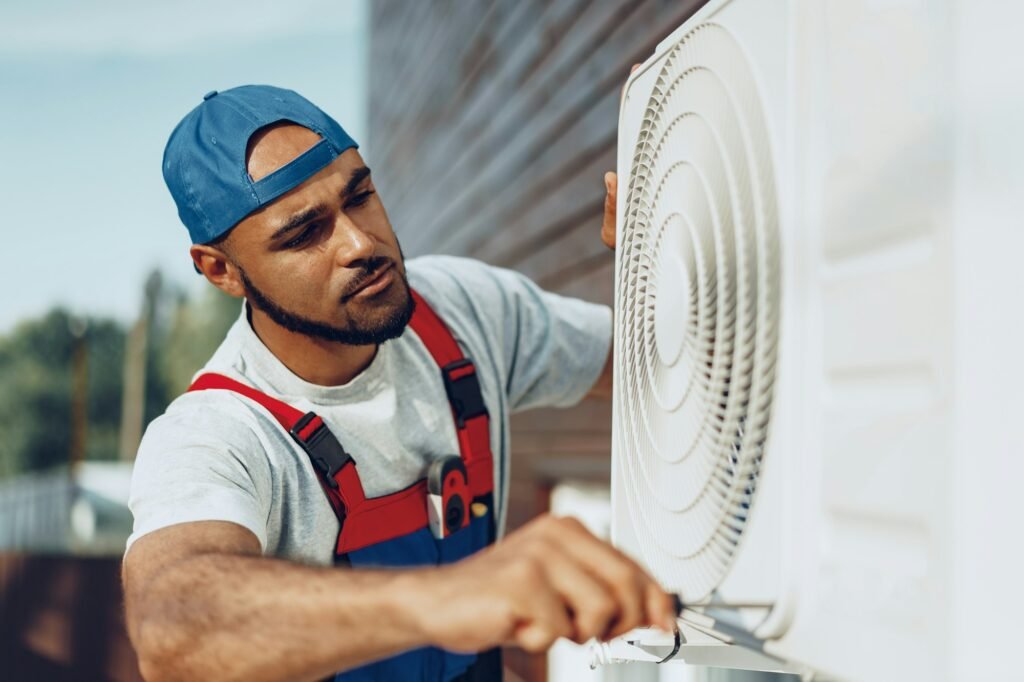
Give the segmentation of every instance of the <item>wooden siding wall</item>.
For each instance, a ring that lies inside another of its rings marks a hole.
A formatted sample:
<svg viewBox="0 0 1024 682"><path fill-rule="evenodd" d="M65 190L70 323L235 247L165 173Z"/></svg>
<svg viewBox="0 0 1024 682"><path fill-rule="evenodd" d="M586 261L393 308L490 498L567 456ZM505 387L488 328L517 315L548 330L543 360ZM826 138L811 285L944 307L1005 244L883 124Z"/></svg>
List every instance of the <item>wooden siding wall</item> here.
<svg viewBox="0 0 1024 682"><path fill-rule="evenodd" d="M142 682L136 657L127 636L122 605L123 601L120 583L121 557L84 557L0 553L0 680L7 682Z"/></svg>
<svg viewBox="0 0 1024 682"><path fill-rule="evenodd" d="M369 137L361 147L407 257L433 253L465 255L522 272L548 290L610 304L613 290L613 256L598 239L604 198L603 172L614 170L619 93L633 63L642 62L668 34L704 3L699 0L371 0ZM609 403L588 403L571 410L524 413L513 418L512 467L508 530L512 530L545 508L550 469L608 480L611 412ZM514 653L510 666L527 679L541 679L543 664L536 660L524 664Z"/></svg>
<svg viewBox="0 0 1024 682"><path fill-rule="evenodd" d="M612 295L613 256L598 239L604 194L603 173L614 169L619 92L632 64L646 59L662 39L704 3L697 0L421 0L371 0L369 139L361 146L407 256L431 253L466 255L523 272L548 290L610 304ZM529 456L541 453L600 458L609 455L610 407L606 404L556 412L525 414L515 420L513 470L515 478L530 475ZM529 490L515 490L510 528L527 518L533 499Z"/></svg>
<svg viewBox="0 0 1024 682"><path fill-rule="evenodd" d="M371 0L370 95L370 134L362 148L407 257L431 253L464 255L518 270L548 290L603 303L611 303L613 255L599 242L605 171L614 170L618 97L632 65L645 59L657 45L704 2L696 0ZM590 402L572 410L523 413L513 418L511 487L508 522L511 530L546 508L551 479L560 475L607 479L610 456L611 404ZM524 680L546 680L544 657L507 651L507 669Z"/></svg>

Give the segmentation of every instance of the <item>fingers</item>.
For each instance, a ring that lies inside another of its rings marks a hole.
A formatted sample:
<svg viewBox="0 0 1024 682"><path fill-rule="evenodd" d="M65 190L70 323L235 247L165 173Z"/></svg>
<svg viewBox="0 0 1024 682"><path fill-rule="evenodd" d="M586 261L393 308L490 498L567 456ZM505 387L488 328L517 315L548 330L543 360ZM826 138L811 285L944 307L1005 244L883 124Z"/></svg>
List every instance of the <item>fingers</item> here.
<svg viewBox="0 0 1024 682"><path fill-rule="evenodd" d="M560 638L568 638L582 644L593 637L606 641L648 624L672 631L675 626L672 598L634 560L592 534L576 518L542 515L488 548L451 565L416 575L411 593L422 596L406 599L427 620L421 628L433 645L457 651L477 651L497 645L515 646L533 654L545 651Z"/></svg>
<svg viewBox="0 0 1024 682"><path fill-rule="evenodd" d="M655 583L651 582L647 585L646 600L647 613L652 615L651 621L668 632L672 632L676 629L678 614L675 609L675 603L672 596L668 594ZM663 614L659 616L655 614Z"/></svg>
<svg viewBox="0 0 1024 682"><path fill-rule="evenodd" d="M647 579L641 568L624 555L596 538L579 521L572 518L560 519L564 529L559 541L561 549L579 563L587 567L603 584L617 607L617 615L614 628L603 637L609 639L645 624L645 612L644 601Z"/></svg>
<svg viewBox="0 0 1024 682"><path fill-rule="evenodd" d="M640 68L642 64L632 64L630 71L630 75ZM624 83L621 89L620 94L620 105L621 103L621 99L624 97L626 84Z"/></svg>
<svg viewBox="0 0 1024 682"><path fill-rule="evenodd" d="M617 177L615 173L609 172L605 174L606 195L601 233L602 242L609 248L614 250L616 246L616 208L617 186ZM631 74L640 68L641 64L633 64L630 71ZM625 82L620 92L620 103L625 94Z"/></svg>
<svg viewBox="0 0 1024 682"><path fill-rule="evenodd" d="M550 551L545 554L544 563L551 585L561 596L570 612L574 631L570 638L574 641L581 644L594 637L600 637L606 634L615 621L619 619L619 608L614 599L610 596L608 586L596 578L581 566L562 553L558 546L552 546Z"/></svg>
<svg viewBox="0 0 1024 682"><path fill-rule="evenodd" d="M604 180L606 188L606 198L604 204L604 208L601 235L602 242L609 248L614 250L616 246L616 211L617 189L617 175L613 172L607 172L604 176Z"/></svg>
<svg viewBox="0 0 1024 682"><path fill-rule="evenodd" d="M485 553L475 559L485 563L487 578L479 589L495 589L501 597L490 614L496 622L488 624L502 642L535 653L547 650L558 638L565 637L582 644L593 637L608 641L637 627L652 625L671 631L675 626L672 599L635 561L595 536L574 518L543 515L504 539L489 556Z"/></svg>
<svg viewBox="0 0 1024 682"><path fill-rule="evenodd" d="M548 575L540 560L523 560L519 577L522 597L522 619L513 630L513 640L515 645L531 653L539 653L545 651L560 637L573 637L574 628L561 597L549 581Z"/></svg>
<svg viewBox="0 0 1024 682"><path fill-rule="evenodd" d="M607 192L604 198L604 217L601 223L601 242L612 251L615 249L615 200L618 188L618 177L613 173L609 172L604 174L604 185ZM623 88L620 94L620 103L622 103L622 98L626 96L626 83L623 83ZM641 67L638 62L630 68L630 75Z"/></svg>
<svg viewBox="0 0 1024 682"><path fill-rule="evenodd" d="M607 638L614 637L636 627L647 624L663 627L670 623L672 604L671 598L635 561L593 535L577 520L570 517L552 517L557 525L557 545L562 551L588 570L592 575L605 584L618 607L619 617L612 630L607 634Z"/></svg>

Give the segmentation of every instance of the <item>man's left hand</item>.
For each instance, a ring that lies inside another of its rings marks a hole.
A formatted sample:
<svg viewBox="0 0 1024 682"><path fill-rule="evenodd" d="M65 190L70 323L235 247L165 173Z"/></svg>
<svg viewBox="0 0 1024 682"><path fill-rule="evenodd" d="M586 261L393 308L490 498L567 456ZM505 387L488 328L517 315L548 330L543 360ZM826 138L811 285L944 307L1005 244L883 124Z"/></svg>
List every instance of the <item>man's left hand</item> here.
<svg viewBox="0 0 1024 682"><path fill-rule="evenodd" d="M606 197L604 205L604 214L601 235L602 242L609 248L614 250L616 246L616 207L617 185L617 173L609 171L603 176L606 188ZM633 64L630 70L631 74L640 68L641 64ZM625 83L620 93L620 100L625 94Z"/></svg>
<svg viewBox="0 0 1024 682"><path fill-rule="evenodd" d="M606 197L604 205L604 214L601 232L601 238L603 243L609 248L614 250L616 246L616 207L617 185L617 176L615 172L606 172L604 178L606 189Z"/></svg>

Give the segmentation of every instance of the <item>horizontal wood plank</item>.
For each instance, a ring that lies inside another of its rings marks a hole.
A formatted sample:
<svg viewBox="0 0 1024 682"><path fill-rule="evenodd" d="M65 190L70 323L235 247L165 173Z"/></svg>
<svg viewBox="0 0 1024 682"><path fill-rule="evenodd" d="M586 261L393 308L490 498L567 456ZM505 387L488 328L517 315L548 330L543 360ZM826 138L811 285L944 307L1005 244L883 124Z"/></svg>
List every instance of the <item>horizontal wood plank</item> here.
<svg viewBox="0 0 1024 682"><path fill-rule="evenodd" d="M523 272L549 291L609 304L614 292L614 255L598 239L604 202L603 173L614 168L620 90L632 63L643 61L664 38L703 3L698 0L523 0L516 2L450 0L410 3L399 0L374 0L371 11L370 136L364 152L407 256L440 252L466 255ZM592 401L568 410L536 410L513 416L509 529L515 529L545 507L546 483L538 479L546 464L559 463L552 471L571 470L578 459L581 471L604 471L610 457L611 403Z"/></svg>

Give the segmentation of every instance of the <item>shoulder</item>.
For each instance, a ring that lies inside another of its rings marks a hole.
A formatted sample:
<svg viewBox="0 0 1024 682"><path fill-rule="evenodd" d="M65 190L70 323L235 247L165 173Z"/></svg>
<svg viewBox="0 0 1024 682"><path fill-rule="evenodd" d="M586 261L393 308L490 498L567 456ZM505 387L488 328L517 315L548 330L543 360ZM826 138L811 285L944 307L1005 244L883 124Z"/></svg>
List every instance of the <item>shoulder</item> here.
<svg viewBox="0 0 1024 682"><path fill-rule="evenodd" d="M430 255L407 260L407 270L411 285L422 293L429 292L442 296L469 297L471 292L476 292L480 285L492 287L498 284L506 271L471 258L442 255Z"/></svg>
<svg viewBox="0 0 1024 682"><path fill-rule="evenodd" d="M239 395L223 390L190 391L175 399L164 412L147 426L138 450L136 461L136 469L163 469L179 466L198 467L211 465L220 466L232 461L242 464L250 471L263 468L259 462L267 457L265 443L259 434L266 428L264 424L271 417L259 414L260 408Z"/></svg>
<svg viewBox="0 0 1024 682"><path fill-rule="evenodd" d="M502 316L524 290L535 286L519 273L466 257L433 255L408 260L407 268L410 284L444 317L454 317L458 319L472 318L478 323Z"/></svg>
<svg viewBox="0 0 1024 682"><path fill-rule="evenodd" d="M184 394L175 400L161 416L151 422L144 435L133 467L129 503L134 519L133 531L127 542L128 547L141 536L164 527L192 521L230 521L249 529L257 538L262 549L267 546L267 520L273 501L273 468L266 445L257 435L257 426L251 409L221 391L197 391Z"/></svg>
<svg viewBox="0 0 1024 682"><path fill-rule="evenodd" d="M257 417L254 413L254 405L242 396L231 391L223 390L204 390L188 391L175 399L161 416L152 421L147 429L147 434L152 430L166 435L169 431L222 436L228 433L248 439L255 438Z"/></svg>
<svg viewBox="0 0 1024 682"><path fill-rule="evenodd" d="M501 341L508 320L515 315L516 301L523 286L522 275L469 258L450 256L426 256L408 260L407 269L410 284L429 304L461 341L477 347L469 349L477 353Z"/></svg>
<svg viewBox="0 0 1024 682"><path fill-rule="evenodd" d="M275 446L266 438L272 416L258 412L264 409L251 403L241 396L220 390L204 390L185 393L173 401L166 411L147 426L136 455L132 479L133 497L149 495L158 497L165 493L153 490L169 484L178 489L173 495L189 497L189 491L207 490L212 486L226 485L234 489L245 489L265 502L268 488L273 478Z"/></svg>

